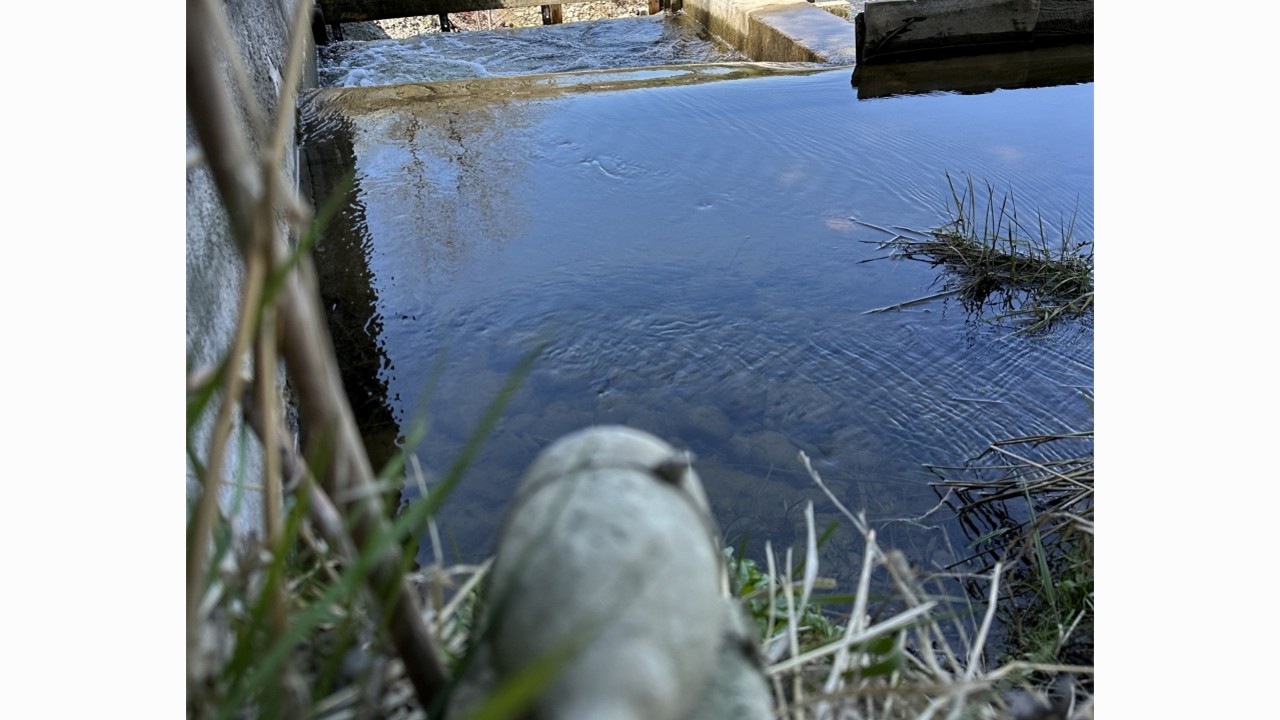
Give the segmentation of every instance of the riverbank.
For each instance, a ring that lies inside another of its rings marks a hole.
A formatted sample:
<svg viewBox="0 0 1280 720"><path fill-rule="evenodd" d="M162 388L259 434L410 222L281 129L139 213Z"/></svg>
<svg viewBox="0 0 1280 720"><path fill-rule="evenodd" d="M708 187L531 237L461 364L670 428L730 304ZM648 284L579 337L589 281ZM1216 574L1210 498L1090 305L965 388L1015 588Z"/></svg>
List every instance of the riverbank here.
<svg viewBox="0 0 1280 720"><path fill-rule="evenodd" d="M341 26L343 40L406 39L420 34L441 32L439 16L432 15L353 23L346 23ZM539 6L532 7L474 11L449 14L449 21L458 31L492 30L543 25ZM563 23L580 22L648 15L648 0L603 0L602 1L562 5Z"/></svg>
<svg viewBox="0 0 1280 720"><path fill-rule="evenodd" d="M341 40L359 40L404 39L421 34L441 32L439 16L431 15L354 23L346 23L341 26ZM540 7L533 7L475 11L449 14L449 22L459 31L490 30L540 26L542 22ZM601 0L597 1L562 5L563 23L604 20L649 15L649 4L647 0ZM867 0L849 0L847 11L834 13L850 20L863 9Z"/></svg>

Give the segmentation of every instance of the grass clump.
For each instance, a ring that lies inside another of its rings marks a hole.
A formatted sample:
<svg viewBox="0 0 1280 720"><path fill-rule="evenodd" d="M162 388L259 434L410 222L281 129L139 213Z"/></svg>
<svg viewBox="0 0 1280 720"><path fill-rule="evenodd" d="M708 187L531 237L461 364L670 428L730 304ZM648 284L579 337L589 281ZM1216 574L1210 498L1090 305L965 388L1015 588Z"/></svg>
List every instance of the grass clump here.
<svg viewBox="0 0 1280 720"><path fill-rule="evenodd" d="M1041 663L1092 664L1094 607L1093 556L1094 467L1092 447L1093 431L1012 438L993 443L980 455L961 468L932 468L946 479L936 485L954 492L958 516L970 537L974 554L970 559L984 569L1000 562L1008 568L1003 599L998 616L1005 633L1002 654L1007 658Z"/></svg>
<svg viewBox="0 0 1280 720"><path fill-rule="evenodd" d="M997 630L997 617L1007 597L1005 563L997 561L982 573L952 577L926 576L917 571L900 551L882 548L864 516L846 509L801 452L800 459L814 482L864 540L857 585L845 593L814 594L819 585L812 504L807 511L808 541L801 560L794 564L791 549L780 564L771 548L766 547L766 571L755 563L733 562L746 609L764 629L762 645L767 674L773 684L776 717L833 720L888 718L1093 718L1091 684L1076 680L1092 674L1092 667L1009 657L993 662L987 646ZM986 589L982 597L968 597L947 591L958 579Z"/></svg>
<svg viewBox="0 0 1280 720"><path fill-rule="evenodd" d="M947 177L951 199L948 211L951 221L927 232L905 228L888 229L866 223L862 224L894 235L879 246L893 250L890 255L872 259L894 258L922 261L944 269L941 292L929 296L869 312L882 312L948 296L958 296L965 310L975 317L989 316L993 322L1007 321L1022 325L1018 332L1038 331L1066 318L1082 316L1094 307L1092 241L1074 239L1076 215L1050 230L1038 211L1030 222L1020 216L1013 191L998 196L989 182L982 194L969 176L960 188L949 173Z"/></svg>

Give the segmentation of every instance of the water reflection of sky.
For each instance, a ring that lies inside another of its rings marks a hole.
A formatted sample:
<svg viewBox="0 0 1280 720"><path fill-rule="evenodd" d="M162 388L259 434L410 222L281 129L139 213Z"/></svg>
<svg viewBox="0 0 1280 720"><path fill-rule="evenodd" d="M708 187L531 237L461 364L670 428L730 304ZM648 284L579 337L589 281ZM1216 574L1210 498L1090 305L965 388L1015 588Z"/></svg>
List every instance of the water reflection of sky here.
<svg viewBox="0 0 1280 720"><path fill-rule="evenodd" d="M817 495L794 455L804 449L847 505L865 508L888 540L923 562L945 561L947 539L932 523L906 523L938 504L924 463L957 464L998 437L1089 428L1093 415L1080 390L1092 387L1092 330L1071 324L1048 337L1009 337L1008 331L973 325L958 307L937 302L883 315L864 311L929 294L936 273L922 263L869 262L882 236L854 220L927 229L946 221L947 172L1013 190L1021 207L1054 222L1077 211L1077 236L1093 235L1092 85L857 101L844 70L494 104L432 105L356 118L356 147L384 351L391 365L384 375L401 423L425 403L432 428L416 452L430 473L446 469L519 357L540 339L550 343L445 514L446 545L468 559L487 554L511 488L536 452L559 435L589 423L626 422L696 451L699 470L730 541L789 543L802 516L797 502Z"/></svg>

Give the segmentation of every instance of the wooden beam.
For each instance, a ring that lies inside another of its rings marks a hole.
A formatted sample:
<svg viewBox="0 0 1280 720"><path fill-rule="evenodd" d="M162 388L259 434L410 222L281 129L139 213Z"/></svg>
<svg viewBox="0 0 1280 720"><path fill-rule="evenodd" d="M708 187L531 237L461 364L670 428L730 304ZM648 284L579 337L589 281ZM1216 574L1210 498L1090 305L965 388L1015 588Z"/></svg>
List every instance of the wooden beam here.
<svg viewBox="0 0 1280 720"><path fill-rule="evenodd" d="M331 24L445 14L478 10L533 7L538 7L546 4L546 0L317 0L326 22ZM587 2L593 0L559 0L564 4Z"/></svg>

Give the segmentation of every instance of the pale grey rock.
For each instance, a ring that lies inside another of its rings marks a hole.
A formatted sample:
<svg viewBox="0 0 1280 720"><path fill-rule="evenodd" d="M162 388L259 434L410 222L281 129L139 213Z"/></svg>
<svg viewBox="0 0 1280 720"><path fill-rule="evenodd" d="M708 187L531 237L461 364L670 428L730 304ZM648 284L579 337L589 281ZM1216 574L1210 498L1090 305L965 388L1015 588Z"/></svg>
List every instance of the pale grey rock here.
<svg viewBox="0 0 1280 720"><path fill-rule="evenodd" d="M519 486L502 533L486 594L488 632L479 642L474 661L451 700L450 717L463 717L506 679L540 659L569 648L568 661L534 706L538 720L712 720L771 717L769 694L755 654L756 640L727 589L716 528L701 483L685 455L649 434L621 426L596 426L566 436L539 454Z"/></svg>
<svg viewBox="0 0 1280 720"><path fill-rule="evenodd" d="M733 433L733 427L723 410L717 407L709 405L684 406L680 419L689 431L701 434L716 442L725 442Z"/></svg>
<svg viewBox="0 0 1280 720"><path fill-rule="evenodd" d="M345 23L341 25L341 39L347 41L369 41L390 39L388 33L375 22L371 21Z"/></svg>

